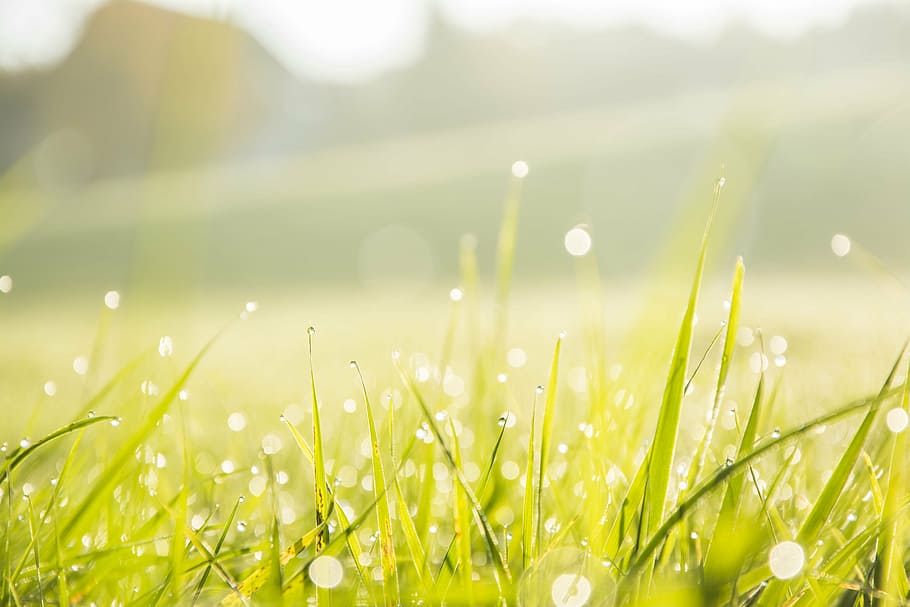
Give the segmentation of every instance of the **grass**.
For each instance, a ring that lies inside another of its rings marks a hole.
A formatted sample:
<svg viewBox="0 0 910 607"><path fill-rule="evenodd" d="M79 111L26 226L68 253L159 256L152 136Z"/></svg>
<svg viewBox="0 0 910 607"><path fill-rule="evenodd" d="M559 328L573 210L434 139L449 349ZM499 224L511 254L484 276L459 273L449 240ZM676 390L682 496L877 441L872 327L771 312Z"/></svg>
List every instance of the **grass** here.
<svg viewBox="0 0 910 607"><path fill-rule="evenodd" d="M583 319L566 332L548 335L539 354L511 349L519 323L510 314L510 283L520 211L518 180L511 187L499 240L497 280L489 319L471 243L460 250L463 284L436 324L445 326L437 355L426 345L389 353L389 342L419 342L427 336L390 336L380 323L355 339L380 343L350 365L355 375L334 374L322 346L331 339L289 324L281 329L306 346L282 377L302 401L274 414L286 384L272 383L268 359L257 359L251 370L261 374L239 407L219 382L218 354L231 356L231 334L256 326L257 316L229 325L180 366L167 350L123 357L123 363L92 370L66 409L50 409L45 399L8 417L0 471L3 563L0 605L196 605L347 604L546 605L900 605L908 595L906 436L900 427L910 402L904 349L881 373L880 388L858 399L847 397L867 385L860 377L839 377L836 390L814 390L811 384L830 382L828 367L817 361L808 377L786 376L782 359L770 365L764 337L741 325L746 292L745 263L736 258L725 314L697 320L713 216L719 211L722 181L715 186L713 207L694 261L695 275L687 298L667 303L626 350L609 345L596 267L590 257L578 258ZM112 311L103 311L91 360L109 352ZM12 429L45 427L51 419L61 422L35 440L12 437ZM524 356L542 361L527 370L537 381L523 381ZM225 427L223 399L236 409ZM667 335L667 316L682 319Z"/></svg>

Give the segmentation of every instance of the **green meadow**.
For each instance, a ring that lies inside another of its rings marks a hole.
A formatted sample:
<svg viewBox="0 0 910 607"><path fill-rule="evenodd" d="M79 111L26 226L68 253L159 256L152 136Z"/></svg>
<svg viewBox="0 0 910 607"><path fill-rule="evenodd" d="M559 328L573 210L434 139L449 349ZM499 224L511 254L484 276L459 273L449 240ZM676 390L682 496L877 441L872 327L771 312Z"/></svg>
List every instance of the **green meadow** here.
<svg viewBox="0 0 910 607"><path fill-rule="evenodd" d="M471 238L454 251L460 275L450 287L385 284L382 289L261 289L255 297L229 289L192 298L113 290L35 299L13 287L3 297L3 589L4 604L307 604L586 605L899 605L907 594L905 436L910 389L904 356L905 292L857 242L841 259L841 280L749 275L747 259L731 258L727 272L702 276L711 252L711 220L723 206L723 181L717 182L703 237L691 231L679 236L686 260L655 269L652 278L602 283L589 238L551 247L575 269L561 282L512 284L522 180L513 177L490 271L481 269ZM847 239L830 243L841 255Z"/></svg>

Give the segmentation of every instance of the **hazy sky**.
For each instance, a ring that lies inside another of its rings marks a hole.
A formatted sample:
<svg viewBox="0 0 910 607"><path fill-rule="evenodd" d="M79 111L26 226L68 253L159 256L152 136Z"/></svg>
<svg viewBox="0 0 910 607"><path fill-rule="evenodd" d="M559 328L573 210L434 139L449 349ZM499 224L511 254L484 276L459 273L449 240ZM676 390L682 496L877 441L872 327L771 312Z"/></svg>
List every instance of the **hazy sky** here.
<svg viewBox="0 0 910 607"><path fill-rule="evenodd" d="M356 81L414 60L422 50L429 0L146 0L151 4L200 15L229 20L248 30L286 67L301 76L338 81ZM771 35L794 37L814 26L834 25L845 19L856 5L898 0L435 0L436 4L452 22L471 29L492 30L520 18L559 21L586 27L630 23L643 24L663 32L696 39L708 39L730 22L744 22ZM62 59L77 42L86 18L106 0L0 0L0 69L17 69L50 65Z"/></svg>

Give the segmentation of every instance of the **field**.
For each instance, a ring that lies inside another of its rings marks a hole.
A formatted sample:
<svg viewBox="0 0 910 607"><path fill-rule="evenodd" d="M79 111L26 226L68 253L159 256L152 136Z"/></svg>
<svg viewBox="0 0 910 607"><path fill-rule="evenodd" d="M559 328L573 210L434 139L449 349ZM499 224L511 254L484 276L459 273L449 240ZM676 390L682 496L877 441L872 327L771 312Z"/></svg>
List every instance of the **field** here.
<svg viewBox="0 0 910 607"><path fill-rule="evenodd" d="M897 605L907 596L905 438L910 387L902 348L906 292L886 275L849 272L851 259L870 265L858 243L841 264L840 278L749 274L749 260L721 257L702 281L712 242L683 231L680 248L690 252L653 278L600 283L593 254L573 259L575 281L511 284L519 200L509 198L489 281L469 245L461 247L457 286L433 283L416 292L392 282L379 289L264 287L256 294L223 291L174 298L169 290L82 295L19 296L18 283L0 301L2 412L3 605L320 604L581 605Z"/></svg>

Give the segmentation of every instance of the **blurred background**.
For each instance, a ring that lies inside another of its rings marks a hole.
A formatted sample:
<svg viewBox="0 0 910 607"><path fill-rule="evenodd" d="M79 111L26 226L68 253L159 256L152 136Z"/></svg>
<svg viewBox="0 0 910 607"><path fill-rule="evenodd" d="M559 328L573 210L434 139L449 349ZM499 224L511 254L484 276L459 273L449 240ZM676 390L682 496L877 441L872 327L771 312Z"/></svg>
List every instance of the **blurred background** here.
<svg viewBox="0 0 910 607"><path fill-rule="evenodd" d="M77 383L69 364L82 356L97 373L99 344L119 340L107 360L116 362L170 334L185 357L249 301L261 302L261 323L221 350L223 377L238 380L231 364L288 388L273 395L276 402L300 393L300 378L286 376L304 362L305 326L316 322L338 361L399 346L431 348L441 342L453 287L459 286L459 248L474 245L482 282L491 282L504 199L520 186L512 343L534 353L527 363L544 374L551 336L576 322L575 275L594 268L606 287L607 324L621 330L648 327L663 366L683 297L656 301L640 291L688 283L715 181L726 180L712 248L709 284L720 285L703 305L713 333L736 254L744 256L748 270L745 320L804 342L858 374L855 360L893 357L910 307L899 277L908 266L910 206L910 5L888 1L586 0L192 1L0 0L0 324L4 373L25 377L23 393L47 396L46 381ZM565 250L565 234L581 223L594 242L583 266ZM112 329L103 294L117 291L121 330ZM289 348L273 368L260 364L280 343ZM526 162L530 171L521 181L510 173L515 161Z"/></svg>
<svg viewBox="0 0 910 607"><path fill-rule="evenodd" d="M714 180L725 174L725 251L744 255L751 271L827 273L835 266L828 242L836 232L847 232L895 268L906 264L910 141L910 8L905 3L721 0L688 2L484 1L410 0L318 3L285 1L101 2L94 0L0 1L0 273L11 276L22 295L141 288L153 293L349 284L370 288L395 282L422 286L457 281L458 240L473 233L483 268L490 268L512 161L528 161L518 241L518 281L571 277L572 260L562 248L564 233L577 223L589 224L601 270L610 278L641 275L686 225L701 226Z"/></svg>

